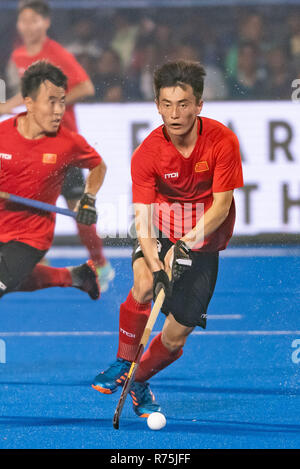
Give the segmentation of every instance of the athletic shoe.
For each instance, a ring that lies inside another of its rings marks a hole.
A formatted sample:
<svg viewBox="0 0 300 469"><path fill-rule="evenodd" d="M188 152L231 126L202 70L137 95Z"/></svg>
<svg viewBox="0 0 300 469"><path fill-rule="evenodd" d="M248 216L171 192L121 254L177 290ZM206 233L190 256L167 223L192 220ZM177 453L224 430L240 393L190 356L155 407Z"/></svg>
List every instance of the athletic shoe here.
<svg viewBox="0 0 300 469"><path fill-rule="evenodd" d="M160 412L161 408L159 404L155 401L155 397L151 390L150 391L149 383L135 382L134 381L132 385L130 391L129 391L133 401L133 409L136 414L140 417L147 418L151 413L156 412Z"/></svg>
<svg viewBox="0 0 300 469"><path fill-rule="evenodd" d="M102 372L96 376L92 385L93 388L98 391L105 394L110 394L116 391L118 387L123 385L131 365L131 362L122 359L118 357L115 362L110 365L108 369Z"/></svg>
<svg viewBox="0 0 300 469"><path fill-rule="evenodd" d="M76 267L69 268L72 278L72 286L81 290L89 294L91 299L96 300L100 297L100 285L98 281L97 273L92 260L88 260L86 263Z"/></svg>
<svg viewBox="0 0 300 469"><path fill-rule="evenodd" d="M96 268L99 280L101 287L101 292L105 292L107 291L109 287L109 283L114 279L115 275L115 271L111 265L109 261L107 261L104 265L100 267L100 266Z"/></svg>

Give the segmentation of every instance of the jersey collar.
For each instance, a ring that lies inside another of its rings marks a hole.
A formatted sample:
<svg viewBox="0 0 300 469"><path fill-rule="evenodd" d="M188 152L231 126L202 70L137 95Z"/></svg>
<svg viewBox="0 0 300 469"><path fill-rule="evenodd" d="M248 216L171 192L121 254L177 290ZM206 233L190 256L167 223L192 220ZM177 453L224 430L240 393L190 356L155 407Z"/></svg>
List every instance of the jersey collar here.
<svg viewBox="0 0 300 469"><path fill-rule="evenodd" d="M26 110L25 112L22 112L18 114L14 117L14 121L13 122L15 127L17 127L17 119L21 116L23 116L27 114Z"/></svg>

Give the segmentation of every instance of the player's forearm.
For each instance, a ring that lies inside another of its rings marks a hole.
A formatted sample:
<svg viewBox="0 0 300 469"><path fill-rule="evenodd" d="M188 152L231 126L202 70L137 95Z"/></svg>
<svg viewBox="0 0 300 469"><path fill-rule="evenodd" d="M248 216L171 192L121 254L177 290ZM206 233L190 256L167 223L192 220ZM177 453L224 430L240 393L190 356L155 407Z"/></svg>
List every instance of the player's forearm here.
<svg viewBox="0 0 300 469"><path fill-rule="evenodd" d="M135 214L135 223L137 235L144 257L149 268L153 272L159 270L163 268L158 256L157 241L155 234L154 229L152 222L152 218L151 205L141 204L134 204Z"/></svg>
<svg viewBox="0 0 300 469"><path fill-rule="evenodd" d="M163 267L163 265L159 259L157 247L157 239L155 238L145 238L139 237L138 239L145 259L148 266L152 273L161 270Z"/></svg>
<svg viewBox="0 0 300 469"><path fill-rule="evenodd" d="M101 187L105 178L106 170L107 169L105 164L102 160L101 163L96 167L91 170L88 175L86 181L85 189L85 193L87 193L91 194L95 196Z"/></svg>
<svg viewBox="0 0 300 469"><path fill-rule="evenodd" d="M16 95L6 101L5 103L1 104L0 105L0 115L5 114L11 114L14 108L15 108L22 105L23 103L23 99L21 93L17 93Z"/></svg>
<svg viewBox="0 0 300 469"><path fill-rule="evenodd" d="M182 239L187 245L191 249L197 245L202 244L205 238L206 238L219 228L226 219L229 213L230 208L232 200L232 195L231 198L229 197L224 201L214 201L212 205L200 219L192 230L185 235Z"/></svg>
<svg viewBox="0 0 300 469"><path fill-rule="evenodd" d="M83 100L85 98L89 96L94 96L95 92L94 86L90 80L81 83L77 85L67 94L66 99L66 105L71 105Z"/></svg>

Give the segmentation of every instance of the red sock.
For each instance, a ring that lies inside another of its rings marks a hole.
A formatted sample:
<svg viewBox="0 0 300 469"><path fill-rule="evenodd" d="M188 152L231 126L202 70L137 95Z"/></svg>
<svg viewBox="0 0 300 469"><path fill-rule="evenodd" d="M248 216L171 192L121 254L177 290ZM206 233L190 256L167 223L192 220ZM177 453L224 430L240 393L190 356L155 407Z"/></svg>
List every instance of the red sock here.
<svg viewBox="0 0 300 469"><path fill-rule="evenodd" d="M143 355L136 373L135 380L140 382L144 382L150 379L154 375L178 359L183 354L183 350L181 348L179 351L172 353L164 346L161 340L162 332L155 337L150 344L148 349Z"/></svg>
<svg viewBox="0 0 300 469"><path fill-rule="evenodd" d="M151 302L143 304L137 302L134 298L131 291L130 292L125 302L120 306L119 327L119 345L117 357L130 361L134 360L140 340L142 335L151 310Z"/></svg>
<svg viewBox="0 0 300 469"><path fill-rule="evenodd" d="M33 291L46 288L53 287L72 287L72 279L70 271L66 268L55 268L39 264L37 264L32 272L17 289L19 291Z"/></svg>
<svg viewBox="0 0 300 469"><path fill-rule="evenodd" d="M90 254L90 258L92 259L96 266L103 266L106 262L103 252L103 246L102 239L98 235L96 229L96 225L89 225L91 226L77 223L78 232L79 236L82 243L88 250Z"/></svg>

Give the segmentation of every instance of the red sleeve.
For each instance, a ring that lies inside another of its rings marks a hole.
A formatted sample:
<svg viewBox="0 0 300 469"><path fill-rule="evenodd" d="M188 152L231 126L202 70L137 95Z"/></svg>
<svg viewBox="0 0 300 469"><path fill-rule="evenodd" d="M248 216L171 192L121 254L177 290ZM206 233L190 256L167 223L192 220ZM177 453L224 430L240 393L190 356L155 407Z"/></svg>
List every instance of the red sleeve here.
<svg viewBox="0 0 300 469"><path fill-rule="evenodd" d="M155 202L156 194L156 183L154 170L153 165L153 155L145 150L142 145L136 149L133 155L131 163L132 190L133 198L133 203L137 203L150 204Z"/></svg>
<svg viewBox="0 0 300 469"><path fill-rule="evenodd" d="M55 57L53 61L56 65L60 67L68 78L68 89L69 91L77 85L90 79L86 72L71 53L56 42L50 39L49 50L51 46L51 56L55 51ZM49 57L50 60L53 57Z"/></svg>
<svg viewBox="0 0 300 469"><path fill-rule="evenodd" d="M67 51L66 50L66 54L64 58L64 63L62 66L62 68L65 74L68 78L68 87L69 91L77 85L90 79L88 75L82 67L71 54Z"/></svg>
<svg viewBox="0 0 300 469"><path fill-rule="evenodd" d="M227 136L217 143L215 148L216 154L216 162L214 172L212 188L213 192L225 192L243 186L243 179L241 159L239 148L239 143L237 137L231 132L229 136Z"/></svg>
<svg viewBox="0 0 300 469"><path fill-rule="evenodd" d="M81 135L72 132L72 135L74 146L72 154L72 158L70 164L72 166L83 168L92 169L97 166L101 163L102 159L98 152L91 146L87 142Z"/></svg>

